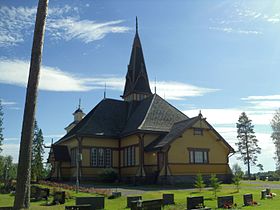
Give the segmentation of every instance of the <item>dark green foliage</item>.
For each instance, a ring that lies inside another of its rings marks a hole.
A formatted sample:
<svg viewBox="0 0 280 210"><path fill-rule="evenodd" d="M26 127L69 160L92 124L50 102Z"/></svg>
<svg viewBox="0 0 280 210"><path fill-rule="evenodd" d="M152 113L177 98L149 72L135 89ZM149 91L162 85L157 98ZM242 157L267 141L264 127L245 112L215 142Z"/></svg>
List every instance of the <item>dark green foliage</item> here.
<svg viewBox="0 0 280 210"><path fill-rule="evenodd" d="M0 153L1 153L3 149L2 150L3 140L4 142L3 129L4 129L3 126L3 118L4 114L3 111L2 102L0 98Z"/></svg>
<svg viewBox="0 0 280 210"><path fill-rule="evenodd" d="M242 112L236 125L237 129L237 137L238 141L236 144L238 147L238 152L240 153L240 157L237 159L241 159L247 167L249 179L251 175L250 170L250 166L252 165L256 165L257 161L257 155L261 153L261 149L258 145L258 141L256 138L254 130L254 126L251 121L247 116L245 112Z"/></svg>
<svg viewBox="0 0 280 210"><path fill-rule="evenodd" d="M115 182L118 178L118 174L117 173L114 169L110 168L105 168L107 169L104 169L102 173L99 175L100 179L102 182L111 183Z"/></svg>
<svg viewBox="0 0 280 210"><path fill-rule="evenodd" d="M199 189L199 191L200 193L205 186L205 182L204 184L203 178L201 174L197 174L195 184L194 183L195 188Z"/></svg>
<svg viewBox="0 0 280 210"><path fill-rule="evenodd" d="M275 156L276 166L277 170L280 170L280 109L278 109L274 115L272 120L271 122L271 126L273 133L272 131L271 137L275 146Z"/></svg>
<svg viewBox="0 0 280 210"><path fill-rule="evenodd" d="M215 196L215 198L217 197L217 193L221 187L220 185L221 183L218 179L215 174L212 174L210 180L210 187L212 188L214 196Z"/></svg>
<svg viewBox="0 0 280 210"><path fill-rule="evenodd" d="M32 145L32 154L31 173L31 180L33 180L38 181L38 180L43 178L44 176L43 157L44 151L44 147L43 142L44 142L42 130L40 129L39 128L36 120L35 119L34 130L34 135Z"/></svg>

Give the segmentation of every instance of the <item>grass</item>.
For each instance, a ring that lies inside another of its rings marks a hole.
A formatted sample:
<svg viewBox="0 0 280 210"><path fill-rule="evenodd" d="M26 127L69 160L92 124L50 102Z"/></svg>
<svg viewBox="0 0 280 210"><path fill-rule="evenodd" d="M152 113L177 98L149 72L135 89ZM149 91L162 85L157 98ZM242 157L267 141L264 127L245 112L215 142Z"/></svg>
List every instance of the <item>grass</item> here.
<svg viewBox="0 0 280 210"><path fill-rule="evenodd" d="M234 186L232 185L223 184L221 190L217 194L217 196L234 195L234 202L238 204L238 209L253 209L251 208L270 210L280 210L280 188L271 190L278 195L272 199L260 200L260 191L270 184L280 184L277 182L262 182L258 184L254 182L246 181L241 182L241 190L237 193ZM217 205L217 200L215 199L212 191L208 189L204 189L201 193L196 189L192 190L184 190L180 189L178 190L170 190L148 191L142 195L143 200L161 198L163 193L174 193L175 201L176 205L168 206L164 207L164 210L181 210L186 208L186 196L204 196L204 200L205 205L214 209ZM46 203L46 201L31 202L31 210L63 210L65 205L75 205L75 199L68 199L64 205L50 206L44 206ZM116 199L109 199L105 198L105 206L106 210L121 210L125 209L126 205L126 195ZM248 207L242 207L243 203L243 194L252 193L254 200L260 204L258 206ZM15 197L8 194L0 194L0 206L12 206L14 198ZM86 196L95 196L95 194L84 193L80 193L76 194L74 191L70 191L71 197ZM51 197L48 201L52 201Z"/></svg>

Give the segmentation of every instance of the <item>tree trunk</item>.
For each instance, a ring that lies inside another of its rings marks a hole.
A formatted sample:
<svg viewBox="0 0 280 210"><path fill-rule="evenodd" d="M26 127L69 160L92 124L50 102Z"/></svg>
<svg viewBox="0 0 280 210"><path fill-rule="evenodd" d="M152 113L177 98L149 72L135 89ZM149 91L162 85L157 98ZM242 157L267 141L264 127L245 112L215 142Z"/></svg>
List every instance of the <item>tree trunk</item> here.
<svg viewBox="0 0 280 210"><path fill-rule="evenodd" d="M248 174L249 180L251 178L250 167L249 155L248 140L247 134L245 134L245 139L246 143L245 141L246 146L246 150L247 160L247 166Z"/></svg>
<svg viewBox="0 0 280 210"><path fill-rule="evenodd" d="M18 164L17 179L16 192L14 204L14 210L17 210L25 208L29 208L30 204L30 186L31 164L31 151L33 135L36 106L38 88L40 68L42 57L42 53L44 36L46 19L47 14L48 0L39 0L37 10L33 41L28 82L26 96L25 105L22 128L20 147L19 157Z"/></svg>

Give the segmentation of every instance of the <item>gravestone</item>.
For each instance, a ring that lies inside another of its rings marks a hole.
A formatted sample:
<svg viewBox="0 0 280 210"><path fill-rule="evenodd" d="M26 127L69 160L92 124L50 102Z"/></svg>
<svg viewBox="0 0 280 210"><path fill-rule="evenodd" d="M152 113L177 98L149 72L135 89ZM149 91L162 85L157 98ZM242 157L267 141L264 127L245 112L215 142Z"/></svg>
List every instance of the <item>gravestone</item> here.
<svg viewBox="0 0 280 210"><path fill-rule="evenodd" d="M121 197L121 192L112 192L112 196L116 197L114 198Z"/></svg>
<svg viewBox="0 0 280 210"><path fill-rule="evenodd" d="M94 210L100 209L104 209L104 197L102 196L98 196L94 197L77 197L76 200L76 205L90 204L91 205L91 209Z"/></svg>
<svg viewBox="0 0 280 210"><path fill-rule="evenodd" d="M253 204L253 195L251 194L244 194L243 196L244 206L249 206Z"/></svg>
<svg viewBox="0 0 280 210"><path fill-rule="evenodd" d="M162 208L162 199L152 199L154 200L150 200L140 201L142 200L136 201L131 201L131 210L161 210Z"/></svg>
<svg viewBox="0 0 280 210"><path fill-rule="evenodd" d="M163 202L162 204L162 199L155 199L151 200L147 200L142 202L142 209L145 210L161 210L162 208Z"/></svg>
<svg viewBox="0 0 280 210"><path fill-rule="evenodd" d="M233 196L220 196L219 198L218 196L217 203L218 208L221 208L232 207L233 203L234 203L233 198Z"/></svg>
<svg viewBox="0 0 280 210"><path fill-rule="evenodd" d="M175 204L174 199L174 194L163 194L163 205L171 205Z"/></svg>
<svg viewBox="0 0 280 210"><path fill-rule="evenodd" d="M50 190L47 188L40 188L40 198L45 198L43 199L47 200L50 194Z"/></svg>
<svg viewBox="0 0 280 210"><path fill-rule="evenodd" d="M127 199L127 208L131 208L131 202L133 201L137 201L142 200L142 196L128 196Z"/></svg>
<svg viewBox="0 0 280 210"><path fill-rule="evenodd" d="M38 189L41 189L37 186L31 185L30 192L30 198L33 199L38 200L40 196L40 190Z"/></svg>
<svg viewBox="0 0 280 210"><path fill-rule="evenodd" d="M53 205L54 204L64 204L65 202L65 191L58 191L54 193Z"/></svg>
<svg viewBox="0 0 280 210"><path fill-rule="evenodd" d="M262 190L261 193L261 199L265 199L267 194L266 195L266 190Z"/></svg>
<svg viewBox="0 0 280 210"><path fill-rule="evenodd" d="M73 206L65 206L65 210L91 210L91 205L75 205Z"/></svg>
<svg viewBox="0 0 280 210"><path fill-rule="evenodd" d="M203 196L198 196L194 197L187 197L187 210L196 209L200 207L204 207L204 200Z"/></svg>

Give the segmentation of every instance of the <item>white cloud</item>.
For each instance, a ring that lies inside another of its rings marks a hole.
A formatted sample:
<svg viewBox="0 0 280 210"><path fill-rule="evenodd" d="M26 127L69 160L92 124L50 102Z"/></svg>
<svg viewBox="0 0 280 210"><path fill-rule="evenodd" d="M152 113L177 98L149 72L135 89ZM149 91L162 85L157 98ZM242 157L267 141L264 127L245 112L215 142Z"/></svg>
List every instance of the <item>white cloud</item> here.
<svg viewBox="0 0 280 210"><path fill-rule="evenodd" d="M99 40L105 37L106 34L111 33L123 33L128 31L130 29L127 27L121 26L117 26L124 21L121 20L98 23L94 21L86 20L78 20L71 18L64 18L64 19L49 21L48 29L51 31L52 36L58 39L63 39L68 41L74 39L79 39L86 43L88 43L94 41Z"/></svg>
<svg viewBox="0 0 280 210"><path fill-rule="evenodd" d="M3 144L2 147L3 148L2 155L6 156L9 155L13 157L13 162L16 163L18 162L19 148L19 144Z"/></svg>
<svg viewBox="0 0 280 210"><path fill-rule="evenodd" d="M62 39L66 40L77 39L85 43L87 43L104 38L107 34L112 33L122 33L127 32L130 28L123 26L118 25L124 21L118 20L103 22L98 22L90 20L80 20L78 13L79 12L78 8L74 7L73 8L66 4L64 7L49 8L48 13L46 28L50 33L46 33L52 37L50 38L58 39ZM13 46L17 45L25 40L33 31L35 21L36 11L36 7L13 7L1 6L0 9L0 47L6 47Z"/></svg>
<svg viewBox="0 0 280 210"><path fill-rule="evenodd" d="M10 106L18 104L16 102L7 100L0 98L1 102L2 105L5 106Z"/></svg>
<svg viewBox="0 0 280 210"><path fill-rule="evenodd" d="M247 103L254 105L250 107L254 109L269 110L274 109L274 110L279 108L280 106L280 101L273 101L267 100L269 101L248 101Z"/></svg>
<svg viewBox="0 0 280 210"><path fill-rule="evenodd" d="M245 111L249 118L252 120L253 124L265 125L269 125L274 113L272 110L256 110L240 109L234 108L230 109L201 109L203 116L206 117L208 122L215 125L234 124L237 122L239 117L241 113ZM197 116L200 110L198 109L194 109L192 110L188 110L184 111L185 114L190 117Z"/></svg>
<svg viewBox="0 0 280 210"><path fill-rule="evenodd" d="M263 96L250 96L243 98L240 99L244 100L280 100L280 95L265 95Z"/></svg>
<svg viewBox="0 0 280 210"><path fill-rule="evenodd" d="M83 77L68 73L57 68L46 66L42 66L39 85L39 89L43 90L52 91L87 91L99 89L104 89L105 82L108 89L122 91L124 87L125 82L124 78L110 75L105 76L91 77ZM196 86L184 83L172 81L159 81L157 84L158 94L167 99L176 100L182 100L186 97L199 96L219 90L201 87ZM0 83L8 84L26 87L28 76L29 62L22 60L14 60L0 59Z"/></svg>
<svg viewBox="0 0 280 210"><path fill-rule="evenodd" d="M62 91L85 91L90 90L90 87L84 84L83 80L80 80L73 75L63 72L60 69L44 66L42 68L39 88L43 90ZM28 78L29 63L27 61L17 60L0 60L0 72L1 76L0 78L0 82L6 84L11 84L21 86L26 86Z"/></svg>
<svg viewBox="0 0 280 210"><path fill-rule="evenodd" d="M180 82L172 81L160 81L158 82L157 83L157 94L158 94L167 99L174 100L183 100L187 97L197 96L201 96L206 94L209 93L219 91L218 89L213 89L200 87L184 83ZM152 86L152 84L149 85Z"/></svg>
<svg viewBox="0 0 280 210"><path fill-rule="evenodd" d="M248 30L238 29L234 29L231 27L209 27L210 30L222 31L223 32L229 33L244 34L256 34L254 35L262 34L262 32L255 30Z"/></svg>

